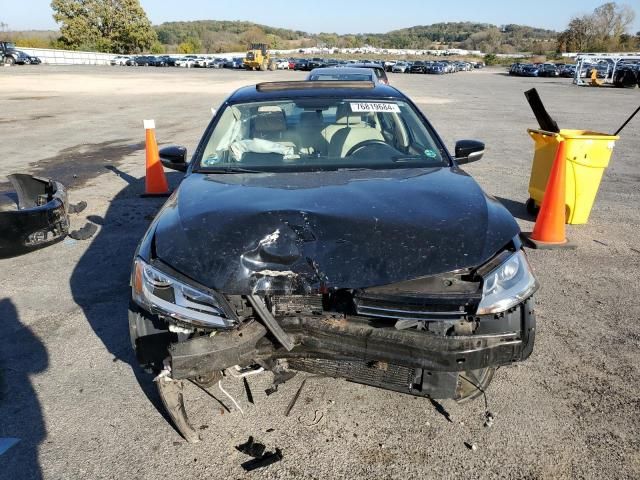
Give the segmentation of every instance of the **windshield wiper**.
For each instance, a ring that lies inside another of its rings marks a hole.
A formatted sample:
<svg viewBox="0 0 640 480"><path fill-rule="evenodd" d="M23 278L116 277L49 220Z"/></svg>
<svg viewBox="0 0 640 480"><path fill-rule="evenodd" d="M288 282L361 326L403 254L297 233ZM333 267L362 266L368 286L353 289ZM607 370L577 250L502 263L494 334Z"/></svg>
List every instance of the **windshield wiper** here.
<svg viewBox="0 0 640 480"><path fill-rule="evenodd" d="M261 170L255 170L239 167L217 167L215 168L205 167L198 170L199 173L205 173L209 174L210 173L214 174L221 173L265 173Z"/></svg>
<svg viewBox="0 0 640 480"><path fill-rule="evenodd" d="M367 167L342 167L335 169L338 171L359 171L370 170L373 168Z"/></svg>

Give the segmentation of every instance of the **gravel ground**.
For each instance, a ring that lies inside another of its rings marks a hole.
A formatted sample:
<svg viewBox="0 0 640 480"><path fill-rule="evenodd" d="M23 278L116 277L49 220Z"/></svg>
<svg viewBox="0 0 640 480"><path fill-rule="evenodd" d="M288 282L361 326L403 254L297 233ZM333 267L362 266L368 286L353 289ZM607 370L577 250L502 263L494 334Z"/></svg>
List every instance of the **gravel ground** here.
<svg viewBox="0 0 640 480"><path fill-rule="evenodd" d="M91 241L67 241L22 257L0 261L0 437L17 437L21 441L0 456L0 477L10 479L35 478L176 478L640 478L640 401L637 394L640 372L639 296L640 230L639 118L628 125L616 147L588 225L568 227L567 235L579 248L571 251L530 251L530 260L542 286L537 298L538 329L534 353L526 363L499 370L486 396L496 421L491 428L483 428L484 401L461 405L443 401L444 415L427 400L333 379L310 379L290 416L283 413L305 375L299 375L268 397L264 394L272 375L249 377L256 405L247 403L240 383L227 381L226 388L238 398L245 413L224 411L219 402L192 388L185 393L204 441L187 445L164 419L149 377L136 366L128 340L126 319L128 270L134 248L162 200L140 198L144 163L142 119L155 118L160 143L181 143L193 150L214 108L236 87L262 80L301 79L302 73L126 68L44 66L0 69L0 144L0 191L7 188L5 175L20 171L55 176L70 186L71 201L86 200L89 208L71 220L75 229L89 219L101 227ZM444 76L391 74L389 80L418 102L451 148L457 138L478 138L488 143L485 159L467 168L487 192L501 199L527 231L533 226L524 209L533 145L525 130L536 125L522 92L535 85L560 127L613 132L639 103L639 91L581 88L564 79L521 79L491 69ZM251 435L270 449L281 448L283 461L248 474L239 465L250 458L234 449ZM230 404L216 387L210 394ZM171 184L179 183L179 173L169 174Z"/></svg>

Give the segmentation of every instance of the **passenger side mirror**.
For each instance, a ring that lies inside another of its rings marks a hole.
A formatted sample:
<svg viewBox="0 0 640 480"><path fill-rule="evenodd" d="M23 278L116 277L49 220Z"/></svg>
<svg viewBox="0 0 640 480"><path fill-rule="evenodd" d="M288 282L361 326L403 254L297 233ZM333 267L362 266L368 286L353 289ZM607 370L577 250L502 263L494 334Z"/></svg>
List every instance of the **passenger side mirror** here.
<svg viewBox="0 0 640 480"><path fill-rule="evenodd" d="M474 140L461 140L455 143L455 157L457 164L464 164L476 161L481 159L484 153L485 146L482 142Z"/></svg>
<svg viewBox="0 0 640 480"><path fill-rule="evenodd" d="M163 148L159 152L159 156L162 164L167 168L179 171L186 171L188 166L187 161L187 147L171 145Z"/></svg>

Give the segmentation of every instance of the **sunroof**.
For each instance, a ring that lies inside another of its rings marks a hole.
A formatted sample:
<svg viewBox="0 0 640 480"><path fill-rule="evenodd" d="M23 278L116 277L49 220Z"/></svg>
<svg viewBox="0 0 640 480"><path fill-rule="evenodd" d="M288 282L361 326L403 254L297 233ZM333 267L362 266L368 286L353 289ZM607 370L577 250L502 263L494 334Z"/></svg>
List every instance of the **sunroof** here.
<svg viewBox="0 0 640 480"><path fill-rule="evenodd" d="M373 89L375 86L373 82L367 81L349 81L333 80L331 81L295 81L273 82L265 82L256 85L256 89L261 92L272 91L292 90L311 89L344 88L342 89Z"/></svg>

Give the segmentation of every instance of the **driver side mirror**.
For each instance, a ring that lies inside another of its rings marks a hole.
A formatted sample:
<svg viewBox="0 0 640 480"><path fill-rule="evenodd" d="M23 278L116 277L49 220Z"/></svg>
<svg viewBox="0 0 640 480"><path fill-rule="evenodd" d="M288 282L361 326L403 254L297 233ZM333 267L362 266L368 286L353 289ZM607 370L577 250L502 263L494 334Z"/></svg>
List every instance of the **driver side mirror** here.
<svg viewBox="0 0 640 480"><path fill-rule="evenodd" d="M455 143L455 159L458 164L467 164L481 159L484 153L485 147L484 143L474 140L461 140Z"/></svg>
<svg viewBox="0 0 640 480"><path fill-rule="evenodd" d="M159 156L162 164L167 168L183 172L187 170L188 165L187 160L187 147L171 145L163 148L159 150Z"/></svg>

